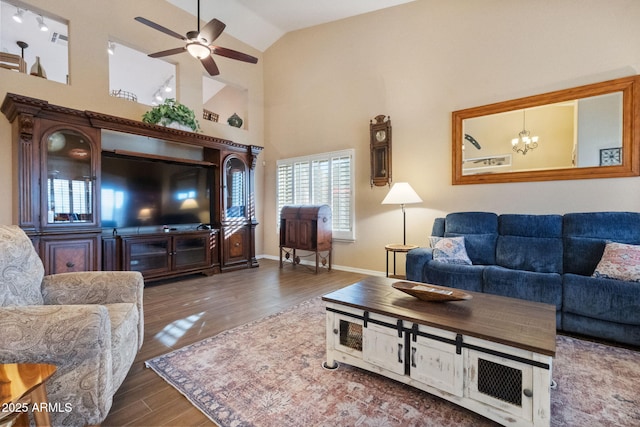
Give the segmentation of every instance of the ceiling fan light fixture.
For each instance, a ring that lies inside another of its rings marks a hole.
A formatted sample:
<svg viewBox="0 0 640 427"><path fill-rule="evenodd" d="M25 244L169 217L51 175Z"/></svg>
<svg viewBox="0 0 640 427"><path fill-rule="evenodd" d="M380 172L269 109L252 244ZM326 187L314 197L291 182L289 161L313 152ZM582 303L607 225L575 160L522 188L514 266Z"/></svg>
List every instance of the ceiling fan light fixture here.
<svg viewBox="0 0 640 427"><path fill-rule="evenodd" d="M203 59L211 54L211 49L207 46L204 45L197 42L187 43L186 50L194 57L199 59Z"/></svg>

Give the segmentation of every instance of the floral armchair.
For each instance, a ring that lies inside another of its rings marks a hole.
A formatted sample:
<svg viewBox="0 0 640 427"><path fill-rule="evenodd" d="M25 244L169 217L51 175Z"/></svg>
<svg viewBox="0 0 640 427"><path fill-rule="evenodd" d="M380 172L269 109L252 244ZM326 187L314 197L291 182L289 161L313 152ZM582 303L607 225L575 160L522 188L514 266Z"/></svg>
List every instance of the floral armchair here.
<svg viewBox="0 0 640 427"><path fill-rule="evenodd" d="M67 273L44 276L44 268L29 238L18 226L0 225L0 363L46 363L56 365L57 371L47 383L48 400L59 408L70 408L70 410L50 413L53 425L77 426L100 424L106 417L111 407L113 396L125 378L143 341L143 279L139 272L87 272Z"/></svg>

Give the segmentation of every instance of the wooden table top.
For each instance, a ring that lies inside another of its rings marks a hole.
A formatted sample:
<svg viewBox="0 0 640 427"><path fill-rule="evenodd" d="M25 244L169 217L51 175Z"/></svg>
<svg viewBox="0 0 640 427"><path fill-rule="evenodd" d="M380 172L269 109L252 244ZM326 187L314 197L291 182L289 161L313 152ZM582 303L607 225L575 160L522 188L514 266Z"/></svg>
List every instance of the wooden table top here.
<svg viewBox="0 0 640 427"><path fill-rule="evenodd" d="M419 247L415 245L395 244L389 244L385 245L385 251L402 252L407 252L410 250L418 248Z"/></svg>
<svg viewBox="0 0 640 427"><path fill-rule="evenodd" d="M30 393L53 375L56 370L56 366L45 364L0 364L0 404L15 402Z"/></svg>
<svg viewBox="0 0 640 427"><path fill-rule="evenodd" d="M556 311L553 305L540 303L488 294L467 291L473 298L465 301L433 302L423 301L391 287L398 279L372 276L354 284L323 296L323 300L424 325L438 328L550 356L555 356L556 346Z"/></svg>

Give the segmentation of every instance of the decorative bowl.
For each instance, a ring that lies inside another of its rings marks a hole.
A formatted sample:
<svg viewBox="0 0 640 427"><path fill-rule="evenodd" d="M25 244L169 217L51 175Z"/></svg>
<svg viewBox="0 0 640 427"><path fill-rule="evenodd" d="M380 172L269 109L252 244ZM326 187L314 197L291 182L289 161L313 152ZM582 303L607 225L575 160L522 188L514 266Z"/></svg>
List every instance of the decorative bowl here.
<svg viewBox="0 0 640 427"><path fill-rule="evenodd" d="M430 284L429 284L400 281L392 284L392 287L424 301L437 302L468 300L472 298L471 295L459 290Z"/></svg>

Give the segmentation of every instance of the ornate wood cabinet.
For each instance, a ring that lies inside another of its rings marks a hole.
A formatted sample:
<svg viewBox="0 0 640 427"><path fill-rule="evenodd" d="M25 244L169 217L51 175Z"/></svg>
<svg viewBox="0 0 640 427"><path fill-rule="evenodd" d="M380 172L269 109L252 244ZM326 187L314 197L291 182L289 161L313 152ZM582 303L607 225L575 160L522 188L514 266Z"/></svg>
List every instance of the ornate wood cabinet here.
<svg viewBox="0 0 640 427"><path fill-rule="evenodd" d="M30 237L43 261L47 274L71 271L140 269L150 279L196 272L213 273L225 270L259 266L255 256L255 220L254 170L261 147L238 144L231 141L89 111L81 111L50 104L46 101L8 93L0 109L13 126L15 169L17 187L16 222ZM132 149L121 150L102 147L105 131L123 140L140 137L147 143L183 145L194 148L202 157L191 162L211 168L209 224L189 235L176 233L162 234L162 225L157 229L148 226L143 230L116 230L101 221L101 152L106 150L132 157L173 162L185 159L138 152L134 143ZM154 255L164 254L156 258L147 253L161 267L132 265L144 258L138 251L150 240L157 250Z"/></svg>
<svg viewBox="0 0 640 427"><path fill-rule="evenodd" d="M300 260L297 250L311 251L315 253L315 272L318 272L320 260L324 266L328 258L328 269L331 270L332 232L332 223L331 210L328 205L293 205L283 207L281 211L280 234L280 267L283 268L283 254L286 259L292 258L293 265L299 264Z"/></svg>

